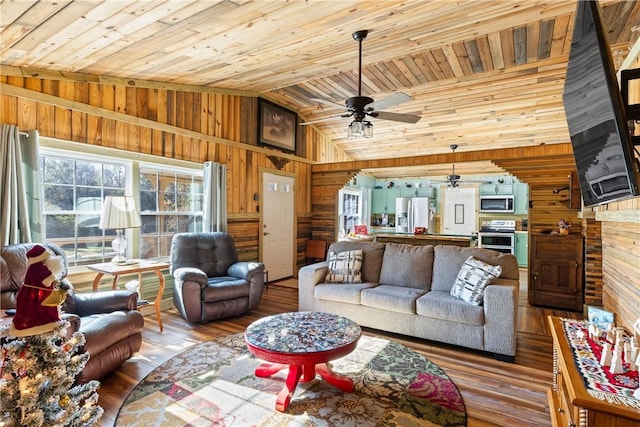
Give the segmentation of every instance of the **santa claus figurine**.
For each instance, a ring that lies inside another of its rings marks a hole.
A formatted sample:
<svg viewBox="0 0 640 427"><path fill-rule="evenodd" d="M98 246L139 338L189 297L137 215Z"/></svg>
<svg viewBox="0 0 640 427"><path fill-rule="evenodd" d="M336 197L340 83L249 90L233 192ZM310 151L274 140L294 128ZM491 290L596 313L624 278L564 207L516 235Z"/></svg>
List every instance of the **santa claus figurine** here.
<svg viewBox="0 0 640 427"><path fill-rule="evenodd" d="M24 283L18 292L16 302L16 313L13 319L9 332L13 336L19 337L36 335L53 330L60 321L59 305L63 302L66 296L66 290L59 287L59 280L64 267L62 257L54 256L41 245L36 245L27 252L28 262L28 268L25 276Z"/></svg>

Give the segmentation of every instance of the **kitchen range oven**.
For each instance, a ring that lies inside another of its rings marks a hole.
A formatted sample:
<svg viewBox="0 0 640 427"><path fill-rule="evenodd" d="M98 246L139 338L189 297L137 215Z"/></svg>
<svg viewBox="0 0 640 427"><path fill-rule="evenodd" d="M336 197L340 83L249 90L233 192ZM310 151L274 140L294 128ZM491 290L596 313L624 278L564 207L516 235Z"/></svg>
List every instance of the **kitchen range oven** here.
<svg viewBox="0 0 640 427"><path fill-rule="evenodd" d="M490 249L501 252L515 254L515 220L482 220L482 225L479 233L478 234L478 246L484 248Z"/></svg>

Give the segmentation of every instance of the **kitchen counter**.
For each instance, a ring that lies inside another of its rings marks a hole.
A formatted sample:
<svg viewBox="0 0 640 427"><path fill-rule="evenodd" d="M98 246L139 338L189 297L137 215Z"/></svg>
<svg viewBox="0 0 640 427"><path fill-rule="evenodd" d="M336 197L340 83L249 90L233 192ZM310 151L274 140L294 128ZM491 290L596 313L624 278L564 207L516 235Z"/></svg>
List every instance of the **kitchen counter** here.
<svg viewBox="0 0 640 427"><path fill-rule="evenodd" d="M476 246L476 237L468 235L427 234L425 235L416 235L412 233L377 233L374 234L376 242L385 243L396 243L418 245L451 245L465 247Z"/></svg>

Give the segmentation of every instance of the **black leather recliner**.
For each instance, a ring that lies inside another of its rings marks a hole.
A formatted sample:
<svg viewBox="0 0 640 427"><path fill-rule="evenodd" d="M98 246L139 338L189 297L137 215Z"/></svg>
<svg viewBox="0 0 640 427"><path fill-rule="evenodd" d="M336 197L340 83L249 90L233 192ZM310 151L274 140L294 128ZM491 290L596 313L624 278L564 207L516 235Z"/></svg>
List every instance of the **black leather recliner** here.
<svg viewBox="0 0 640 427"><path fill-rule="evenodd" d="M76 331L82 332L85 337L84 351L89 352L90 358L76 380L82 383L101 378L114 370L140 350L142 341L142 331L144 327L144 318L137 310L137 293L124 290L105 291L86 293L76 293L67 278L67 261L65 253L59 246L49 243L38 243L57 256L61 256L64 263L64 269L62 273L62 280L69 288L66 299L61 307L62 314L61 319L69 321L70 327L67 332L69 336ZM28 266L27 252L37 243L26 243L1 247L0 252L0 305L2 309L15 308L17 292L23 284Z"/></svg>
<svg viewBox="0 0 640 427"><path fill-rule="evenodd" d="M239 262L233 238L229 234L221 232L210 232L208 233L180 233L173 237L171 248L171 261L170 272L174 280L173 297L174 303L183 318L193 323L207 322L223 318L241 315L254 309L258 306L264 286L264 264L257 262Z"/></svg>

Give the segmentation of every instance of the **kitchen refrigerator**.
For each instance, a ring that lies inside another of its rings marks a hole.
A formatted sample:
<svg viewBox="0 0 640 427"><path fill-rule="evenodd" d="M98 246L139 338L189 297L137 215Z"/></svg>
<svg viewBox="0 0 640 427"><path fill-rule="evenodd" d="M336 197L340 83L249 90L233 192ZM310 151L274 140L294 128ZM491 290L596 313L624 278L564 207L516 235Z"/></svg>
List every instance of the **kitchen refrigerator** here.
<svg viewBox="0 0 640 427"><path fill-rule="evenodd" d="M413 233L416 227L425 227L431 233L435 233L435 200L425 197L416 197L412 198L402 197L396 199L396 232Z"/></svg>

